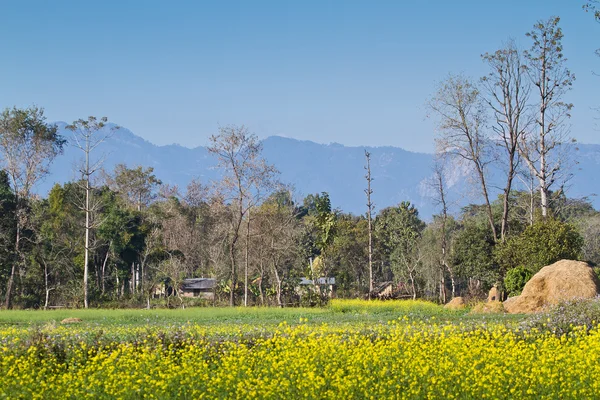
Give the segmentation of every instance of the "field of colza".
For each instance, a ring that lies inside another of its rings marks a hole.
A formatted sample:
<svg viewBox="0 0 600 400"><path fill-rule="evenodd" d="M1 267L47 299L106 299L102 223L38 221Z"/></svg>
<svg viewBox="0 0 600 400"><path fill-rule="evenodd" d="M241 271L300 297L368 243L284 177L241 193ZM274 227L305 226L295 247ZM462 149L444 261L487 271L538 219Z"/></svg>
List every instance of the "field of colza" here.
<svg viewBox="0 0 600 400"><path fill-rule="evenodd" d="M451 311L431 303L416 301L389 301L333 300L328 307L279 309L265 308L197 308L181 310L95 310L3 311L0 315L0 398L54 398L191 399L206 398L325 399L398 398L405 399L562 398L596 398L600 392L600 333L593 320L580 327L582 315L597 307L594 301L568 308L575 311L574 323L557 319L557 315L568 316L564 309L533 316L471 313L467 310ZM82 320L74 323L60 323L66 317Z"/></svg>

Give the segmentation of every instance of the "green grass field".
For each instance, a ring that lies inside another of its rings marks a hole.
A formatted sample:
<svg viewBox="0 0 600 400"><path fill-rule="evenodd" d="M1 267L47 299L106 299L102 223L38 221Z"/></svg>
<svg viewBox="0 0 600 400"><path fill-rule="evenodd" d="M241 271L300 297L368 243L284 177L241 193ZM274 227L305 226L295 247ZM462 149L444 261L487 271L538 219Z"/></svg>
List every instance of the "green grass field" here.
<svg viewBox="0 0 600 400"><path fill-rule="evenodd" d="M103 309L20 310L0 311L0 326L33 326L59 323L66 318L78 318L82 320L81 325L94 326L141 326L180 325L188 323L209 326L229 324L268 326L277 325L285 321L290 324L297 323L301 318L311 325L317 325L325 323L332 325L355 325L384 324L391 320L406 317L412 320L427 320L433 318L450 322L471 321L504 321L509 322L518 320L522 317L502 314L469 314L468 310L450 311L436 304L420 301L376 301L368 302L357 300L334 300L326 307L318 308L219 307L215 308L211 307L176 309Z"/></svg>

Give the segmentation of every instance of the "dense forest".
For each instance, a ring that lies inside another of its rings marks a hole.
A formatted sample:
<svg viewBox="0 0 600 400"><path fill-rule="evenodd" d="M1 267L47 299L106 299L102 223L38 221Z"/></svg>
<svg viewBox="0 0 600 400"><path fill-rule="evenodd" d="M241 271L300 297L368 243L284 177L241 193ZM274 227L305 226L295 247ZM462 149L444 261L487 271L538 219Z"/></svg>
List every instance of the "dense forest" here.
<svg viewBox="0 0 600 400"><path fill-rule="evenodd" d="M439 214L424 219L410 202L378 210L371 200L373 192L369 154L365 152L365 186L355 190L365 195L365 214L356 216L335 208L326 191L299 198L289 186L279 181L277 167L263 159L259 139L243 126L224 126L211 139L210 151L223 178L215 183L192 180L185 189L164 184L151 167L120 165L110 172L102 168L102 143L107 139L107 118L82 118L67 127L71 135L61 136L39 107L5 109L0 116L0 291L4 308L109 307L198 304L271 305L319 304L331 296L326 287L318 284L318 278L335 277L335 297L375 297L386 283L393 290L387 296L429 299L444 303L456 295L479 297L495 284L508 295L517 294L530 276L546 265L563 258L600 262L600 215L587 200L567 197L568 182L576 159L560 146L571 140L568 123L572 106L565 98L575 79L563 54L559 17L536 23L527 36L531 47L522 51L512 40L498 50L481 56L490 72L479 80L452 74L442 82L428 103L429 117L437 121L437 155L429 183ZM52 188L46 197L37 196L34 189L67 145L81 149L82 163L76 167L78 179ZM459 164L472 170L472 186L482 201L457 210L449 203L445 172ZM183 299L179 289L186 278L216 277L214 300ZM503 166L503 186L499 191L491 187L487 168L494 163ZM314 284L298 289L302 278Z"/></svg>

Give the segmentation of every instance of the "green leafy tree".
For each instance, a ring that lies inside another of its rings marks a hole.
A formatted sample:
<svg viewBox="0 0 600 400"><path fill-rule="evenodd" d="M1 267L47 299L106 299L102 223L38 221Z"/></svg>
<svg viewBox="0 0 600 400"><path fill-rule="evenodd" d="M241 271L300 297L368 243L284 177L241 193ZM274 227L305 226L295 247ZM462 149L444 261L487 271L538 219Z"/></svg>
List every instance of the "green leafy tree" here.
<svg viewBox="0 0 600 400"><path fill-rule="evenodd" d="M417 295L417 288L418 268L422 257L422 253L419 245L422 233L426 224L419 218L417 209L407 201L403 201L398 206L385 208L378 214L375 223L375 234L384 264L388 264L395 279L410 286L409 291L414 299Z"/></svg>
<svg viewBox="0 0 600 400"><path fill-rule="evenodd" d="M145 238L141 228L141 215L125 205L116 192L105 187L99 194L102 206L100 217L101 221L98 225L95 234L98 243L96 247L96 264L97 289L103 296L106 291L106 283L112 275L129 281L130 292L134 295L142 279L142 271L138 271L139 257L143 247ZM111 264L115 267L116 271L110 271ZM118 284L113 280L113 288Z"/></svg>
<svg viewBox="0 0 600 400"><path fill-rule="evenodd" d="M330 198L328 193L323 192L314 196L314 209L312 217L309 215L308 222L312 227L314 235L313 237L315 246L318 251L319 255L313 259L309 260L309 270L307 276L311 277L314 283L314 294L319 294L318 303L321 304L324 299L318 288L318 278L328 275L330 265L329 260L329 250L335 238L336 232L336 213L332 211Z"/></svg>
<svg viewBox="0 0 600 400"><path fill-rule="evenodd" d="M452 239L450 257L449 261L454 267L455 273L467 287L469 294L474 295L478 295L481 291L490 287L500 279L498 267L493 258L493 253L495 241L490 232L483 221L471 220L466 220L463 224L462 229L458 230Z"/></svg>
<svg viewBox="0 0 600 400"><path fill-rule="evenodd" d="M6 268L13 264L14 250L14 243L16 223L16 206L15 197L11 189L8 175L4 170L0 170L0 266L0 282L7 282L10 275L10 268Z"/></svg>
<svg viewBox="0 0 600 400"><path fill-rule="evenodd" d="M40 209L39 219L40 223L36 259L44 275L45 299L45 306L51 303L59 305L76 305L81 302L82 289L78 283L82 277L82 270L84 255L84 244L80 239L84 234L84 228L80 222L83 217L83 212L75 205L76 199L84 195L81 187L74 183L67 183L63 185L56 184L51 190L47 199L47 207Z"/></svg>
<svg viewBox="0 0 600 400"><path fill-rule="evenodd" d="M506 271L519 266L523 266L535 273L545 266L553 263L562 259L580 259L584 240L573 225L551 218L547 219L535 222L532 226L527 227L520 235L511 237L504 243L496 247L494 257L498 264Z"/></svg>
<svg viewBox="0 0 600 400"><path fill-rule="evenodd" d="M337 216L336 229L336 235L330 247L328 255L331 265L331 274L336 277L336 283L338 295L360 296L369 292L369 271L365 269L365 260L368 260L368 222L366 218L362 217L358 217L348 214L342 214Z"/></svg>
<svg viewBox="0 0 600 400"><path fill-rule="evenodd" d="M144 168L141 166L134 168L129 168L124 164L117 164L114 170L114 176L109 179L109 186L123 197L125 201L135 207L137 211L141 211L143 207L147 207L150 202L156 198L156 188L163 183L153 174L154 169L152 167Z"/></svg>
<svg viewBox="0 0 600 400"><path fill-rule="evenodd" d="M322 255L329 245L333 242L335 235L336 217L334 212L332 212L330 199L328 193L324 192L315 197L315 207L316 211L315 220L315 225L318 230L317 243Z"/></svg>
<svg viewBox="0 0 600 400"><path fill-rule="evenodd" d="M5 300L5 307L10 308L14 282L18 271L25 267L25 260L26 256L21 250L24 231L29 228L28 202L32 195L32 188L48 173L50 165L56 156L62 153L63 147L66 141L57 132L57 126L47 124L43 109L36 107L21 109L15 108L5 109L0 115L0 168L4 168L8 176L12 191L15 198L15 217L14 256L6 287Z"/></svg>
<svg viewBox="0 0 600 400"><path fill-rule="evenodd" d="M449 252L451 248L451 239L453 234L458 227L458 224L452 216L435 215L433 221L429 223L423 232L420 245L423 256L421 261L422 267L422 271L421 275L425 286L426 295L431 298L437 297L438 301L443 304L446 303L448 288L452 299L456 295L457 287L457 280L455 275L454 266L450 262Z"/></svg>

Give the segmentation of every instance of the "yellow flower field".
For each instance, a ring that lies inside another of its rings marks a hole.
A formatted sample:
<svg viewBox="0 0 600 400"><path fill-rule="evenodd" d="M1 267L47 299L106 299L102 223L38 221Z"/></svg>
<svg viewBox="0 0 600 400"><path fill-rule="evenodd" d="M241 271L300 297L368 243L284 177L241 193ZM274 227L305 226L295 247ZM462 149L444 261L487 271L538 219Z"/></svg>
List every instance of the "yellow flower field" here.
<svg viewBox="0 0 600 400"><path fill-rule="evenodd" d="M295 321L295 326L283 323L269 331L248 336L239 326L204 327L191 323L175 328L139 327L98 328L50 326L32 333L30 328L0 328L0 398L120 398L124 399L155 398L199 399L204 398L268 399L297 398L322 399L396 399L574 398L598 398L600 391L600 331L596 329L560 337L538 332L524 332L498 324L489 327L480 327L410 320L405 317L369 329L307 324L305 320Z"/></svg>

